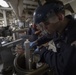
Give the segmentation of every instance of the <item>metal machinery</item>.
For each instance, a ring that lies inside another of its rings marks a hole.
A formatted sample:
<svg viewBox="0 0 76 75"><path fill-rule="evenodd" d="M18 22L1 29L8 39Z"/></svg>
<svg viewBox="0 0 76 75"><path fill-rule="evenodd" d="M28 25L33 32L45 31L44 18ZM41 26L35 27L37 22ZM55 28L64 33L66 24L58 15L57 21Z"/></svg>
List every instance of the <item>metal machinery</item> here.
<svg viewBox="0 0 76 75"><path fill-rule="evenodd" d="M35 55L33 54L34 50L32 49L30 49L29 44L30 43L27 39L26 42L23 38L7 43L3 44L2 43L1 48L5 49L3 48L8 48L9 50L9 48L14 46L22 42L23 41L25 41L24 44L25 50L24 54L18 55L16 55L13 61L15 62L13 62L14 64L14 68L13 73L15 73L17 75L45 75L43 74L48 75L49 75L53 73L49 68L49 66L47 64L43 63L38 63L39 57L39 55ZM7 75L11 75L13 74L9 74ZM26 52L26 53L25 54L25 52ZM9 57L9 56L8 55L8 57Z"/></svg>

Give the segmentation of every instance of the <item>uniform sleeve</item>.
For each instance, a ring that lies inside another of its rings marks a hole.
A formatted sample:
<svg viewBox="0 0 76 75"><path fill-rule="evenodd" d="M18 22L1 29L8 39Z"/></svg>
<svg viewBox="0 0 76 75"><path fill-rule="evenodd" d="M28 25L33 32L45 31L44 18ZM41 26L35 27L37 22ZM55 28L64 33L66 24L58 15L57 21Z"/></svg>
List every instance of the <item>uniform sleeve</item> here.
<svg viewBox="0 0 76 75"><path fill-rule="evenodd" d="M47 35L45 35L41 37L37 40L37 45L39 46L50 41L51 39L52 41L52 37L50 35L50 37Z"/></svg>
<svg viewBox="0 0 76 75"><path fill-rule="evenodd" d="M61 44L62 47L60 52L59 53L47 50L45 47L40 51L40 58L41 56L40 60L41 62L45 62L45 63L49 64L50 68L54 67L55 70L58 74L58 72L62 72L62 74L65 70L66 72L66 73L72 70L71 69L70 67L72 67L70 66L74 67L76 63L76 47L75 46L71 46L64 43ZM72 68L75 69L76 69L76 68ZM67 73L67 75L68 75L68 74Z"/></svg>

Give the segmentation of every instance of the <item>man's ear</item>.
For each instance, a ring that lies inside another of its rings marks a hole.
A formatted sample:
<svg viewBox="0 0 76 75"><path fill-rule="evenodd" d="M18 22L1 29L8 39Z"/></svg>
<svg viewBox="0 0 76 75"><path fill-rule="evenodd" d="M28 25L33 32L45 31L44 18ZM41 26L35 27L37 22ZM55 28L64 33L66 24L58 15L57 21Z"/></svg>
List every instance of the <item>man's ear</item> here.
<svg viewBox="0 0 76 75"><path fill-rule="evenodd" d="M62 20L60 21L64 20L64 15L62 13L58 13L57 15L59 20Z"/></svg>

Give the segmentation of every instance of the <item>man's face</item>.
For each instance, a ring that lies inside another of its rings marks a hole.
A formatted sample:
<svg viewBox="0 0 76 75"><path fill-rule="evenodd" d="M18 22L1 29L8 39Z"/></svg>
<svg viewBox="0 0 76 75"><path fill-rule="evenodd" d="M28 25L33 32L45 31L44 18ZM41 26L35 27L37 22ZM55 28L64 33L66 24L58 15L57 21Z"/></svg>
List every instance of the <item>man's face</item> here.
<svg viewBox="0 0 76 75"><path fill-rule="evenodd" d="M52 18L51 16L47 21L39 23L38 26L41 31L45 30L47 32L50 34L51 34L57 31L57 29L59 25L58 26L59 21L58 16L57 16L54 14L52 14Z"/></svg>

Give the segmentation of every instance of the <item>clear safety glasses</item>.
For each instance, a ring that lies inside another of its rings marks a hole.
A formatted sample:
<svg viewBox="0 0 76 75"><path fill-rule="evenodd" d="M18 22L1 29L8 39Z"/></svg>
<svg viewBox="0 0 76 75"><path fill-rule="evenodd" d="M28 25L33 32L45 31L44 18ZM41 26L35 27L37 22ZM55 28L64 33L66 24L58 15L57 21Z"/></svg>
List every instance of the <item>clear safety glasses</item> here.
<svg viewBox="0 0 76 75"><path fill-rule="evenodd" d="M45 20L46 21L41 22L38 24L37 25L38 27L41 31L46 30L46 26L48 25L52 25L58 22L59 21L58 16L54 13L56 12L52 11L45 16L47 16Z"/></svg>
<svg viewBox="0 0 76 75"><path fill-rule="evenodd" d="M57 14L52 10L45 16L47 16L46 21L43 23L55 23L59 21Z"/></svg>

